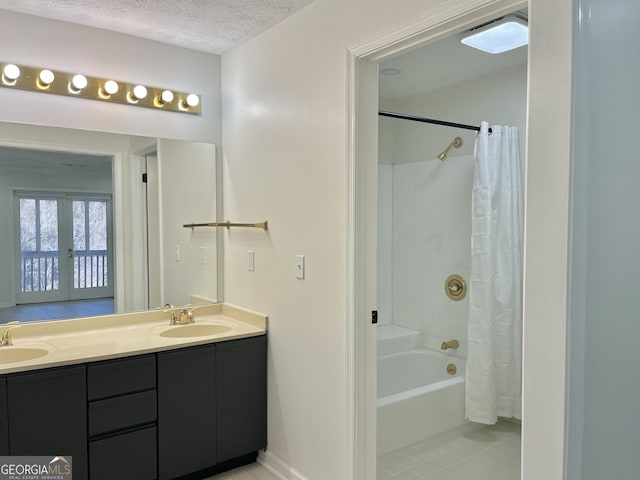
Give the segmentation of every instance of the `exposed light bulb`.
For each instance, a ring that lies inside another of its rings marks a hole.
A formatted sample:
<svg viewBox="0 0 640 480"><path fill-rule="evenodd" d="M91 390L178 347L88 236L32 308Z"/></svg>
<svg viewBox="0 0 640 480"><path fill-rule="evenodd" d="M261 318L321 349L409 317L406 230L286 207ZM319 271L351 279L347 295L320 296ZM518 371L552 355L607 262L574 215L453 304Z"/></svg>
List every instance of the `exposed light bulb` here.
<svg viewBox="0 0 640 480"><path fill-rule="evenodd" d="M21 72L18 66L13 64L6 64L3 69L2 80L6 83L14 84L19 77Z"/></svg>
<svg viewBox="0 0 640 480"><path fill-rule="evenodd" d="M142 99L146 98L148 91L147 93L147 88L142 85L138 85L134 87L133 92L132 92L134 97L139 100Z"/></svg>
<svg viewBox="0 0 640 480"><path fill-rule="evenodd" d="M54 73L50 70L46 69L45 70L41 70L39 74L38 79L39 84L43 87L47 87L54 81L55 77Z"/></svg>
<svg viewBox="0 0 640 480"><path fill-rule="evenodd" d="M74 94L78 94L82 90L87 87L88 81L85 75L77 74L72 77L72 80L69 85L69 92Z"/></svg>
<svg viewBox="0 0 640 480"><path fill-rule="evenodd" d="M200 101L199 96L195 94L189 94L186 98L185 102L188 107L197 107Z"/></svg>
<svg viewBox="0 0 640 480"><path fill-rule="evenodd" d="M103 87L103 91L108 95L113 95L117 93L119 89L119 87L118 83L112 80L107 80L109 81L106 81Z"/></svg>
<svg viewBox="0 0 640 480"><path fill-rule="evenodd" d="M174 100L174 95L172 91L168 90L164 90L161 94L160 99L163 104L170 103Z"/></svg>

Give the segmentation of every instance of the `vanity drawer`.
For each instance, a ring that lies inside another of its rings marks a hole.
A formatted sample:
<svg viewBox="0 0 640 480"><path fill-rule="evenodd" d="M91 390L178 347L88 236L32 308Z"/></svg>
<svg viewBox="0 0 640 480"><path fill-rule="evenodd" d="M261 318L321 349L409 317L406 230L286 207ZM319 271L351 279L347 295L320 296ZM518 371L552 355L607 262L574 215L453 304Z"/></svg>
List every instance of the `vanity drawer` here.
<svg viewBox="0 0 640 480"><path fill-rule="evenodd" d="M116 478L120 480L156 480L157 474L156 426L150 427L103 439L89 442L90 480L112 480Z"/></svg>
<svg viewBox="0 0 640 480"><path fill-rule="evenodd" d="M87 380L87 386L88 400L96 400L156 388L156 364L155 355L146 355L138 357L100 362L88 365Z"/></svg>
<svg viewBox="0 0 640 480"><path fill-rule="evenodd" d="M155 422L157 418L157 408L156 389L143 392L91 402L89 404L89 436L93 436L150 423Z"/></svg>

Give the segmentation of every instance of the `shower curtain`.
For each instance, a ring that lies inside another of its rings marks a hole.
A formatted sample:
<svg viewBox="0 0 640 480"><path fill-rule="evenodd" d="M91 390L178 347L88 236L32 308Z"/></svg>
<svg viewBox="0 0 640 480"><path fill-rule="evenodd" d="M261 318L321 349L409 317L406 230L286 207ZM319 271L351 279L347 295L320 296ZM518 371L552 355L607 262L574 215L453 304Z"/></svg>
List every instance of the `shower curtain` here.
<svg viewBox="0 0 640 480"><path fill-rule="evenodd" d="M465 385L465 415L468 420L486 424L495 424L498 417L521 418L522 282L523 198L517 127L493 126L491 135L487 122L483 122L475 143L472 203L471 268L469 295L468 349Z"/></svg>

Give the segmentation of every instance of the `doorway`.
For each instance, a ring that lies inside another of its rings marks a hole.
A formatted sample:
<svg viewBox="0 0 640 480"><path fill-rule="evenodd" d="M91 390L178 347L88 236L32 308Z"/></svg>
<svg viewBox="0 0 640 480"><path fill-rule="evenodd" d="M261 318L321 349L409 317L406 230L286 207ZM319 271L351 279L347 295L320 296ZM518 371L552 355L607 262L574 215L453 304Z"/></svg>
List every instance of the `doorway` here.
<svg viewBox="0 0 640 480"><path fill-rule="evenodd" d="M111 197L106 195L69 193L17 191L15 195L16 271L16 304L28 304L113 297L113 257Z"/></svg>
<svg viewBox="0 0 640 480"><path fill-rule="evenodd" d="M377 289L378 325L377 329L378 399L377 418L378 480L385 480L400 470L424 480L442 470L463 479L465 472L479 472L473 478L497 478L518 480L520 467L520 420L522 240L522 180L526 122L527 76L527 46L523 46L495 55L462 44L466 30L380 63L379 87L381 116L379 122ZM487 143L502 135L505 142L512 132L516 153L507 159L490 154L483 156L481 164L475 154L484 135L476 130L484 120L493 125L493 134L486 134ZM489 214L503 209L500 241L484 228ZM505 269L511 258L517 258L508 292L485 279L512 274ZM495 318L509 294L508 306L513 316L502 315L498 326L484 323L487 317ZM520 10L493 22L519 20L526 24L527 10ZM487 341L497 345L495 338L512 340L485 356ZM483 170L500 171L501 178L486 182L479 176ZM496 357L501 366L488 373L478 365ZM494 399L500 399L500 413L487 418ZM508 182L507 175L498 165L516 169L518 175ZM517 211L497 200L503 190L511 193L501 197L518 206ZM511 252L503 257L504 238L513 239ZM491 208L484 200L484 190L494 192ZM493 332L480 339L478 322ZM459 296L446 289L448 279L457 290ZM479 294L486 286L495 296ZM499 378L500 389L489 378ZM458 455L449 454L464 444ZM494 461L484 466L488 454ZM481 308L497 313L484 315ZM514 322L508 328L506 318ZM486 206L489 213L479 213Z"/></svg>
<svg viewBox="0 0 640 480"><path fill-rule="evenodd" d="M379 478L400 473L381 472L376 466L378 448L376 444L377 434L377 353L378 349L376 317L371 312L380 313L377 286L378 271L382 265L377 257L378 210L374 207L378 204L378 165L371 160L379 158L378 132L379 88L378 75L381 64L402 54L439 41L497 17L527 7L525 2L503 1L480 7L469 2L466 12L463 5L450 11L426 12L424 17L397 34L395 42L388 33L352 50L351 75L351 105L352 119L351 151L353 183L350 195L351 217L350 247L351 251L350 278L353 289L350 293L353 331L348 331L348 335L352 335L354 356L354 396L365 400L351 413L355 427L355 463L356 478ZM450 138L432 154L437 155L449 142ZM409 478L417 478L414 472L405 472ZM430 66L435 73L439 66ZM516 453L521 448L517 441ZM414 35L406 34L410 29Z"/></svg>

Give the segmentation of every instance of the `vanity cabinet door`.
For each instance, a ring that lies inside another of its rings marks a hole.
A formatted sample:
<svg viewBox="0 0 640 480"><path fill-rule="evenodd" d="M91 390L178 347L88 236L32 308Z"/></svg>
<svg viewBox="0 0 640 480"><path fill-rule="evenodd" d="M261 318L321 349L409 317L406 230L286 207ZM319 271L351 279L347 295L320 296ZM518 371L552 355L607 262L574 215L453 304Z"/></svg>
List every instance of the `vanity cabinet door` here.
<svg viewBox="0 0 640 480"><path fill-rule="evenodd" d="M61 455L72 456L73 474L74 480L86 480L88 476L87 471L87 410L86 369L85 364L29 373L10 374L7 378L7 390L10 448L10 455L29 455L50 456Z"/></svg>
<svg viewBox="0 0 640 480"><path fill-rule="evenodd" d="M157 354L158 382L157 386L158 400L158 442L159 480L172 479L214 466L216 462L216 390L215 379L216 345L207 345Z"/></svg>
<svg viewBox="0 0 640 480"><path fill-rule="evenodd" d="M218 439L218 463L255 452L266 447L267 437L267 345L266 336L222 342L217 346L216 358Z"/></svg>
<svg viewBox="0 0 640 480"><path fill-rule="evenodd" d="M7 401L7 396L6 377L0 377L0 456L9 456L9 439L8 424Z"/></svg>

